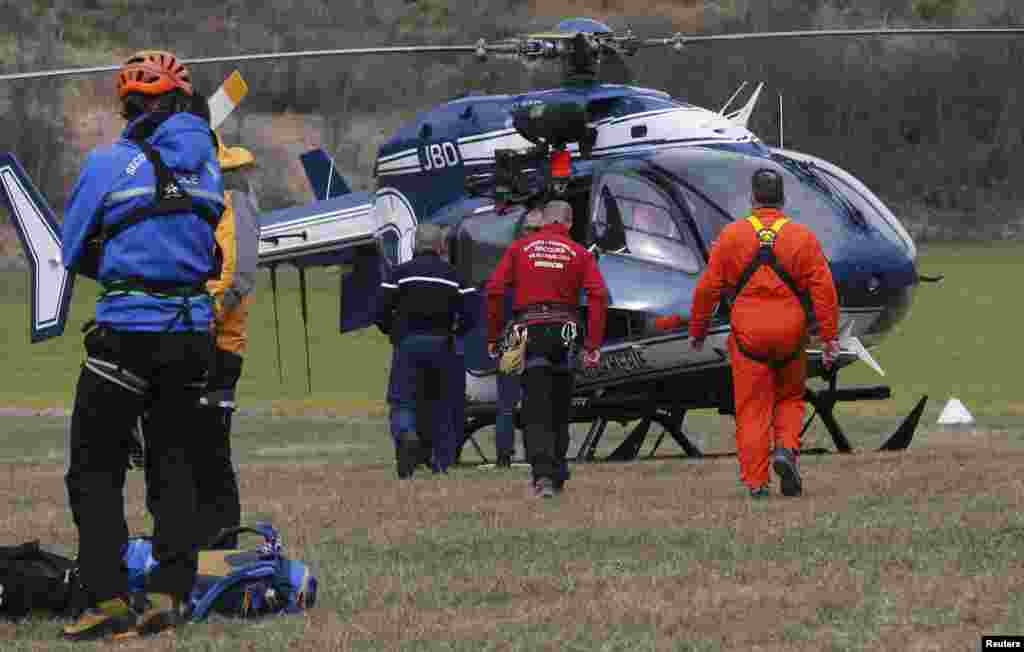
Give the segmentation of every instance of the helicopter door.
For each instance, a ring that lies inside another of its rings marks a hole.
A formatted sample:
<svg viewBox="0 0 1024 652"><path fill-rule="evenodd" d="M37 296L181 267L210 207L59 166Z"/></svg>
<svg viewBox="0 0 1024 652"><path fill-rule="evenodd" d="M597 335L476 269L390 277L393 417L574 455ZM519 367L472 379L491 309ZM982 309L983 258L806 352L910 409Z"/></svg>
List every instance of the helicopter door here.
<svg viewBox="0 0 1024 652"><path fill-rule="evenodd" d="M455 230L452 245L452 258L458 270L468 283L481 288L488 281L507 249L515 240L518 234L520 223L525 214L524 208L517 206L502 214L494 212L493 207L487 206L462 219Z"/></svg>
<svg viewBox="0 0 1024 652"><path fill-rule="evenodd" d="M526 210L517 206L502 214L496 213L491 205L478 209L467 216L456 226L449 242L452 261L459 273L467 283L477 288L477 292L467 295L477 301L476 312L478 319L477 328L466 336L464 342L467 369L474 374L488 374L496 370L496 363L487 353L485 286L508 248L519 235Z"/></svg>
<svg viewBox="0 0 1024 652"><path fill-rule="evenodd" d="M689 229L681 228L685 214L679 206L651 181L631 171L607 173L599 177L595 185L591 223L594 241L602 251L627 256L691 274L699 273L703 262Z"/></svg>
<svg viewBox="0 0 1024 652"><path fill-rule="evenodd" d="M610 293L607 333L601 364L597 370L582 370L578 379L580 386L598 386L661 376L692 366L720 362L721 356L709 346L701 354L691 350L684 330L669 334L649 330L654 317L673 314L689 317L693 293L704 265L701 250L689 228L682 228L690 215L653 181L632 169L624 166L606 172L595 179L591 195L591 240L595 246L599 265Z"/></svg>

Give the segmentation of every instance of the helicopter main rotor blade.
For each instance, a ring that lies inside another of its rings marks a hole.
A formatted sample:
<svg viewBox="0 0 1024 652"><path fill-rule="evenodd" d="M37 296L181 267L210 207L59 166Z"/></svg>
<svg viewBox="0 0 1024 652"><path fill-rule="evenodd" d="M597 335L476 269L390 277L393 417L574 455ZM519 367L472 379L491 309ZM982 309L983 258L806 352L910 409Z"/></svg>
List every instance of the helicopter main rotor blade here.
<svg viewBox="0 0 1024 652"><path fill-rule="evenodd" d="M638 45L645 46L654 46L673 45L679 48L690 43L704 43L708 42L796 38L874 36L929 36L984 35L988 34L997 35L1024 34L1024 27L1010 27L1006 28L887 28L832 30L810 30L775 32L755 32L688 36L679 33L671 37L642 39Z"/></svg>
<svg viewBox="0 0 1024 652"><path fill-rule="evenodd" d="M259 53L188 59L182 59L181 63L192 66L219 63L233 63L273 59L276 60L341 56L401 54L434 53L456 53L465 52L478 53L482 50L489 51L506 51L510 46L501 44L489 45L478 43L473 45L427 46L401 46L374 48L357 48ZM47 71L24 73L16 73L0 75L0 81L95 74L118 71L121 65L62 69Z"/></svg>
<svg viewBox="0 0 1024 652"><path fill-rule="evenodd" d="M471 45L423 45L273 52L186 59L180 61L187 65L201 65L217 63L238 63L252 61L348 56L435 53L474 53L481 58L488 53L537 56L529 41L561 41L569 38L567 33L557 32L510 39L503 42L488 44L482 39ZM796 38L869 36L916 36L997 35L1024 34L1024 27L1005 28L952 28L820 30L752 33L740 33L687 36L681 33L665 38L636 39L632 37L611 37L611 42L622 42L620 46L629 49L640 47L671 46L680 51L689 43ZM59 77L115 72L121 68L117 65L107 66L62 69L47 71L1 74L0 82L17 80ZM601 42L603 34L595 37Z"/></svg>

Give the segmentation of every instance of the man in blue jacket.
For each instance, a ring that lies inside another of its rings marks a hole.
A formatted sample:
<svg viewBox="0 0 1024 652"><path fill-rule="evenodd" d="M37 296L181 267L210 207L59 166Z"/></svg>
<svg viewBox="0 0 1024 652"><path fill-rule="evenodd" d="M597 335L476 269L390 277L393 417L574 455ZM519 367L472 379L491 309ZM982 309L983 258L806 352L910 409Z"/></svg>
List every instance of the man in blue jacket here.
<svg viewBox="0 0 1024 652"><path fill-rule="evenodd" d="M460 363L455 351L454 336L472 331L476 316L466 309L464 297L476 289L460 278L453 266L441 257L444 245L442 228L433 224L421 224L416 228L415 257L393 269L381 286L376 321L381 331L389 335L395 350L389 383L392 435L396 446L397 470L399 478L410 478L422 457L421 441L417 432L418 427L430 433L430 442L440 442L450 420L444 408L451 402L453 369ZM434 405L432 423L416 423L423 414L426 400Z"/></svg>
<svg viewBox="0 0 1024 652"><path fill-rule="evenodd" d="M86 357L77 385L71 424L66 482L71 510L78 530L80 576L95 605L64 629L64 637L73 640L144 635L181 624L196 576L197 554L192 524L196 493L189 458L203 455L203 429L193 426L214 348L210 329L214 306L204 284L220 270L214 232L224 209L223 186L214 138L208 124L192 112L193 90L188 70L169 52L143 51L126 60L116 80L126 129L116 144L91 151L65 209L61 255L68 270L96 279L101 289L94 321L87 326L84 344ZM147 470L148 505L154 519L154 555L160 564L148 578L145 595L129 595L128 578L120 557L127 538L123 492L131 428L148 405L150 423L146 436L151 468Z"/></svg>

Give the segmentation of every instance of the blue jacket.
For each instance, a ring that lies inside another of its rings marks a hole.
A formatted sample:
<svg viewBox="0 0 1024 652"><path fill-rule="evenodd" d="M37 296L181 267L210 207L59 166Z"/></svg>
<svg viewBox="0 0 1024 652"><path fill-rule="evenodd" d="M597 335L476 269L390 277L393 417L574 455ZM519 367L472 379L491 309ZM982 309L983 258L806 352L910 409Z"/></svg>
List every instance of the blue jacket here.
<svg viewBox="0 0 1024 652"><path fill-rule="evenodd" d="M381 285L375 321L382 332L389 334L393 344L398 344L406 334L463 335L475 327L476 315L467 308L466 295L477 291L462 279L453 266L434 253L420 253L409 261L394 268L389 276Z"/></svg>
<svg viewBox="0 0 1024 652"><path fill-rule="evenodd" d="M156 182L154 169L138 146L125 138L144 116L129 125L122 138L110 146L93 149L70 196L64 212L62 256L65 267L71 270L81 263L88 241L102 226L116 224L137 209L154 203ZM214 228L194 213L150 218L118 234L105 244L97 279L102 284L135 278L189 286L200 285L216 271ZM208 124L191 113L177 113L163 121L147 139L195 203L203 203L217 216L224 211L223 179ZM213 316L212 301L208 296L189 299L191 324L181 315L183 300L135 292L102 297L97 303L96 322L119 330L142 331L162 331L173 322L172 331L208 330Z"/></svg>

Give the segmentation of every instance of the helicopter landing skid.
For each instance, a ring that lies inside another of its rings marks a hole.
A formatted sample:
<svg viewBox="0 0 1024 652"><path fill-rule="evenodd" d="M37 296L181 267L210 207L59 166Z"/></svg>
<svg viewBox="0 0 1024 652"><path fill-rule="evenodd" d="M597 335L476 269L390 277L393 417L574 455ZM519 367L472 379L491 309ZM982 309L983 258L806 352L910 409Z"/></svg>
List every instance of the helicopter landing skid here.
<svg viewBox="0 0 1024 652"><path fill-rule="evenodd" d="M628 399L615 405L594 405L575 414L572 422L592 424L571 461L578 463L622 462L653 458L668 435L680 446L686 458L710 458L735 456L736 452L704 453L696 442L698 439L686 428L685 421L688 408L659 408L646 401L633 402ZM891 389L887 386L873 386L837 387L836 374L828 376L828 388L818 390L807 388L804 399L814 409L801 430L801 436L808 430L816 418L820 418L835 445L834 451L823 448L803 448L801 454L853 453L854 449L834 414L836 403L891 399ZM884 441L877 451L902 451L910 446L928 399L925 394L896 430ZM634 420L638 421L626 438L605 458L597 458L597 451L609 422L613 421L624 424ZM459 449L459 458L466 443L471 443L485 464L492 463L484 454L474 436L476 431L495 422L492 414L475 416L467 422L465 439ZM650 451L642 459L640 453L654 423L663 429ZM657 459L668 459L681 456L663 455Z"/></svg>
<svg viewBox="0 0 1024 652"><path fill-rule="evenodd" d="M838 372L834 371L827 376L828 388L821 390L806 389L805 401L813 407L813 412L804 425L801 436L806 432L816 417L820 417L831 437L839 453L850 453L853 449L834 413L834 407L839 402L850 402L870 400L885 400L891 398L891 388L887 386L874 386L841 388L837 387ZM915 433L929 396L924 395L896 430L880 446L879 451L896 451L905 450L910 444Z"/></svg>

